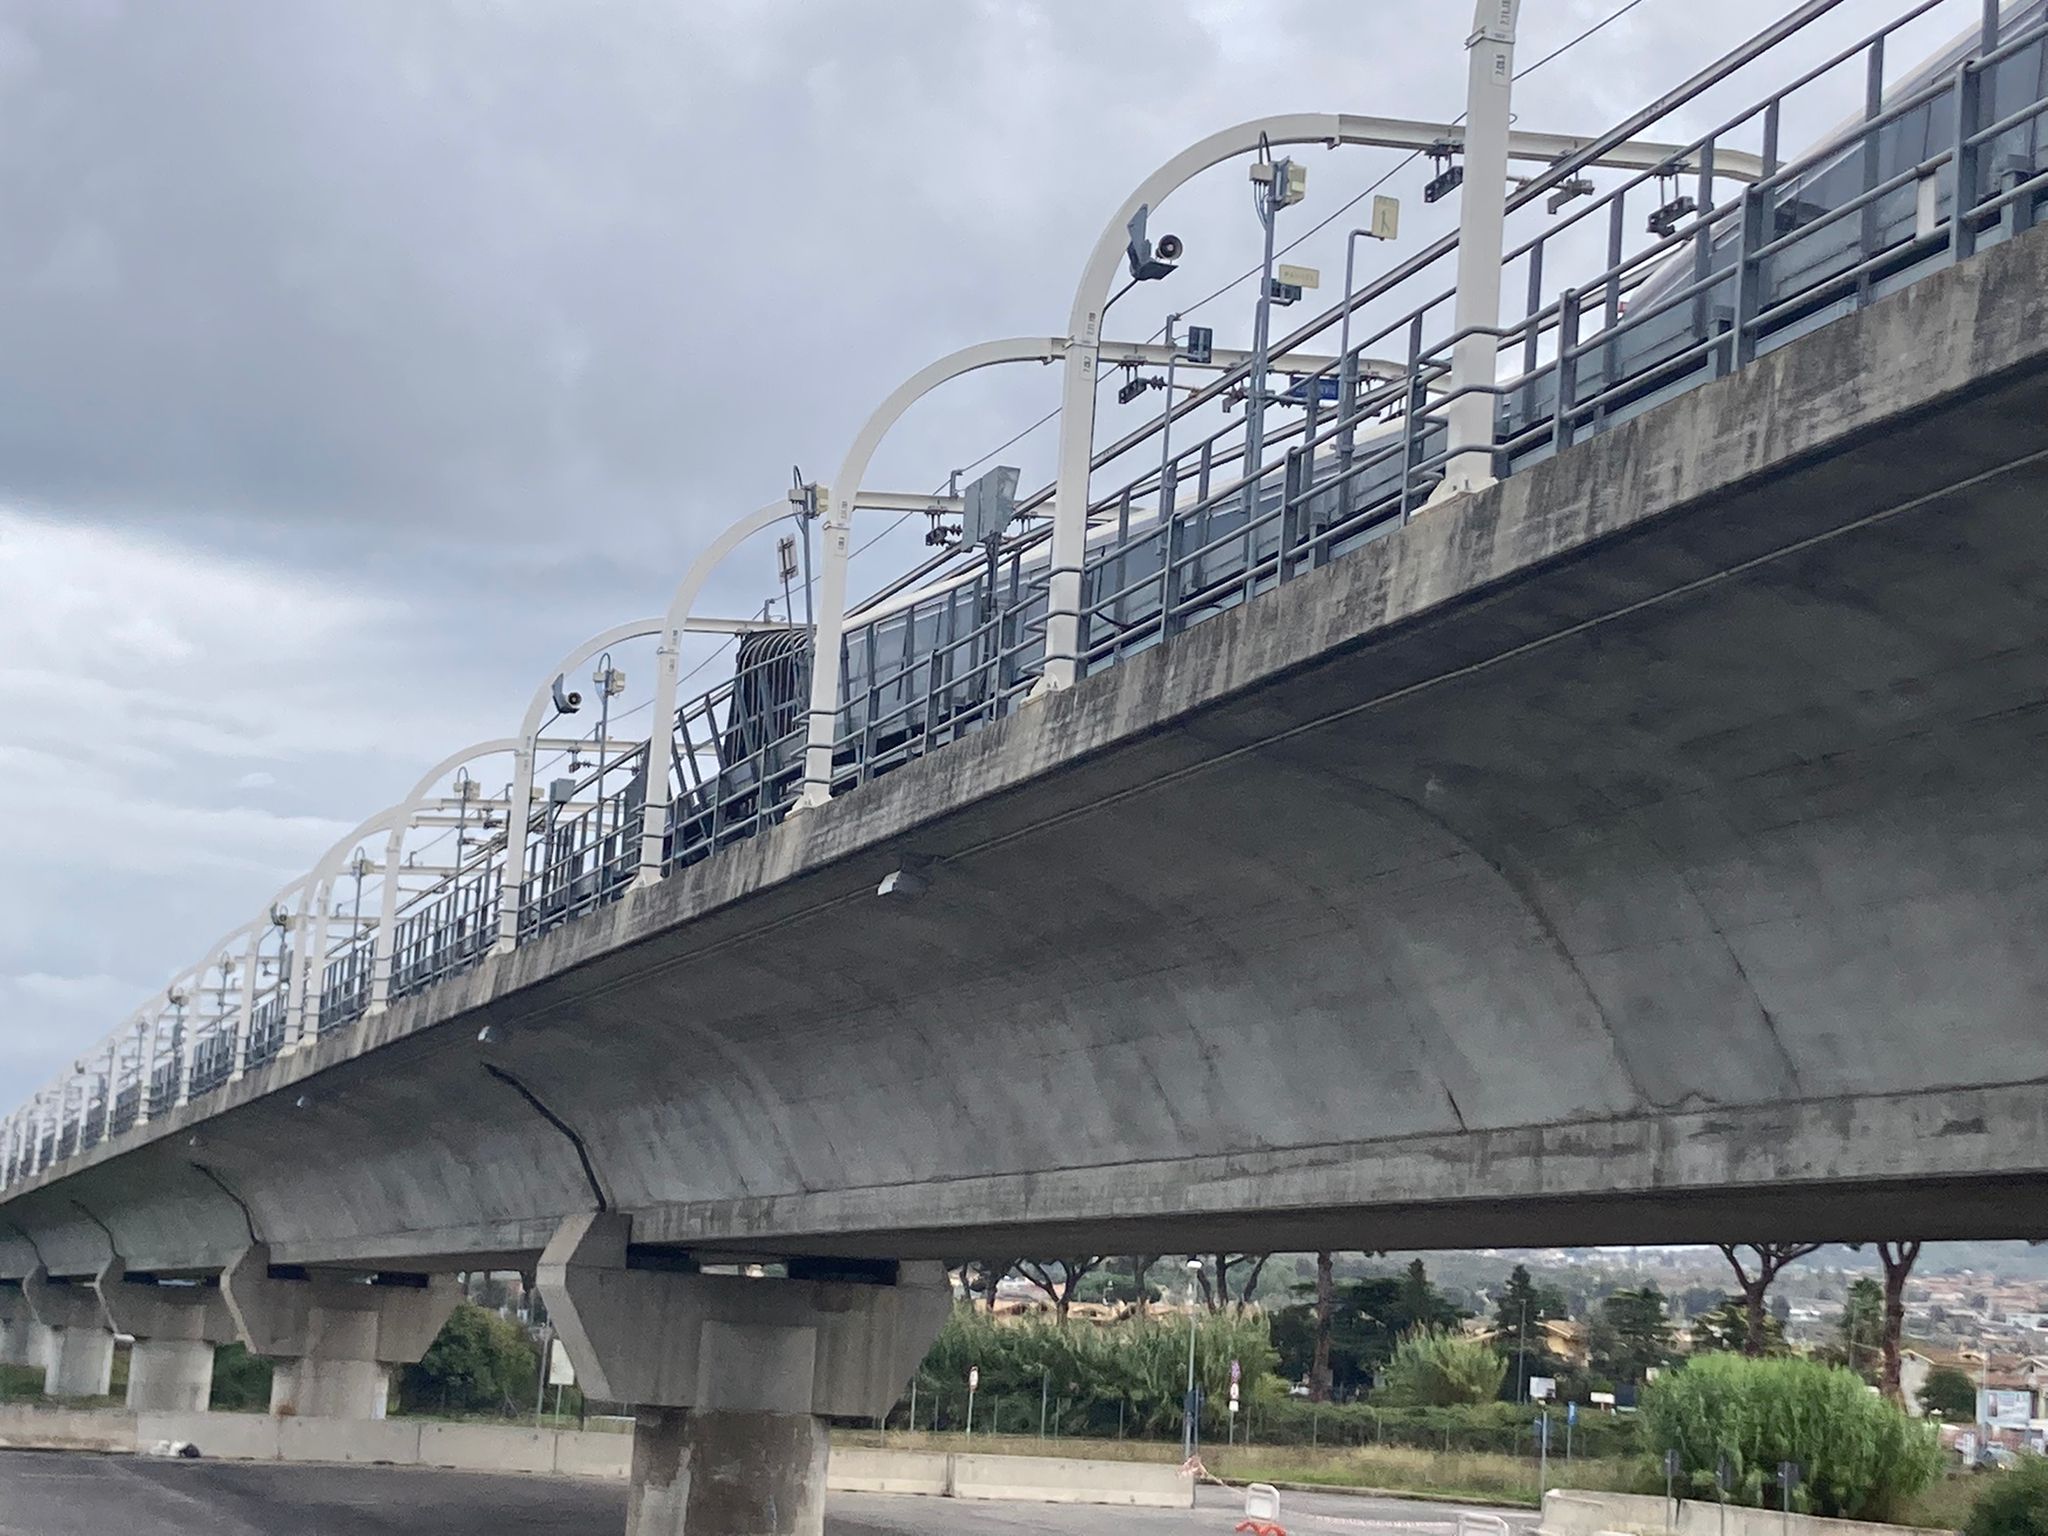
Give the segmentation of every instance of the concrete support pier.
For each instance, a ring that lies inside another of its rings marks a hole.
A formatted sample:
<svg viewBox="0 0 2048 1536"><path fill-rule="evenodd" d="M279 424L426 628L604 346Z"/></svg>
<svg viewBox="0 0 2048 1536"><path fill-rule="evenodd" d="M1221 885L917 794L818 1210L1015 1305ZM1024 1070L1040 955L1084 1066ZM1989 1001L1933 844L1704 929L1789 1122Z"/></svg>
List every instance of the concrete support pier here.
<svg viewBox="0 0 2048 1536"><path fill-rule="evenodd" d="M0 1282L0 1365L9 1365L41 1367L46 1365L49 1351L49 1331L35 1320L19 1282Z"/></svg>
<svg viewBox="0 0 2048 1536"><path fill-rule="evenodd" d="M461 1296L452 1277L378 1275L371 1279L273 1269L264 1245L251 1245L223 1272L221 1288L242 1340L251 1351L274 1360L271 1412L310 1416L381 1420L385 1415L392 1366L416 1362L430 1346Z"/></svg>
<svg viewBox="0 0 2048 1536"><path fill-rule="evenodd" d="M218 1283L169 1284L128 1278L122 1261L115 1257L92 1282L110 1327L134 1338L127 1385L126 1406L137 1411L197 1412L208 1407L216 1347L237 1337L234 1321Z"/></svg>
<svg viewBox="0 0 2048 1536"><path fill-rule="evenodd" d="M556 1232L539 1265L538 1285L586 1393L635 1406L636 1419L627 1536L819 1536L823 1529L828 1414L873 1417L889 1408L943 1324L952 1304L942 1265L935 1263L888 1265L816 1279L797 1261L783 1280L642 1264L629 1257L630 1221L613 1213L573 1217Z"/></svg>
<svg viewBox="0 0 2048 1536"><path fill-rule="evenodd" d="M35 1320L49 1330L45 1360L45 1395L56 1398L98 1397L109 1394L115 1335L107 1325L97 1293L87 1281L53 1280L40 1264L22 1282L23 1295Z"/></svg>

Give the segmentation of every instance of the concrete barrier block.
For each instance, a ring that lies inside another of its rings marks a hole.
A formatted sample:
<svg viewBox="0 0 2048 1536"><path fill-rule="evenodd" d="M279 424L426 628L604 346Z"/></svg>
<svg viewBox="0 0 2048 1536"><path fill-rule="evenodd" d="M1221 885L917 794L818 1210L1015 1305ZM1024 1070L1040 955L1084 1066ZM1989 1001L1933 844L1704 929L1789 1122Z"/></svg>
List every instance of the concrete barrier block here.
<svg viewBox="0 0 2048 1536"><path fill-rule="evenodd" d="M953 1492L955 1497L1185 1509L1194 1507L1193 1480L1181 1476L1177 1467L1167 1463L1121 1462L1015 1456L954 1455L953 1460Z"/></svg>
<svg viewBox="0 0 2048 1536"><path fill-rule="evenodd" d="M556 1467L555 1432L513 1425L428 1423L421 1425L418 1456L421 1465L482 1471L552 1473Z"/></svg>
<svg viewBox="0 0 2048 1536"><path fill-rule="evenodd" d="M1910 1536L1910 1528L1872 1523L1837 1520L1730 1505L1725 1507L1713 1500L1680 1500L1674 1511L1661 1497L1554 1489L1545 1494L1538 1536L1668 1536L1809 1536Z"/></svg>
<svg viewBox="0 0 2048 1536"><path fill-rule="evenodd" d="M288 1416L279 1418L279 1457L286 1461L375 1462L413 1466L419 1462L421 1426L416 1420L363 1420Z"/></svg>
<svg viewBox="0 0 2048 1536"><path fill-rule="evenodd" d="M135 1414L122 1410L62 1409L17 1405L0 1407L0 1447L130 1452L137 1450L138 1438Z"/></svg>
<svg viewBox="0 0 2048 1536"><path fill-rule="evenodd" d="M630 1473L633 1439L630 1433L564 1430L556 1433L554 1471L563 1475L616 1478L626 1478Z"/></svg>
<svg viewBox="0 0 2048 1536"><path fill-rule="evenodd" d="M145 1449L160 1442L188 1442L197 1448L203 1458L268 1461L279 1460L281 1420L267 1414L142 1412L137 1415L137 1441Z"/></svg>
<svg viewBox="0 0 2048 1536"><path fill-rule="evenodd" d="M834 1447L827 1465L827 1491L901 1493L942 1497L951 1491L951 1457L945 1453L861 1447Z"/></svg>

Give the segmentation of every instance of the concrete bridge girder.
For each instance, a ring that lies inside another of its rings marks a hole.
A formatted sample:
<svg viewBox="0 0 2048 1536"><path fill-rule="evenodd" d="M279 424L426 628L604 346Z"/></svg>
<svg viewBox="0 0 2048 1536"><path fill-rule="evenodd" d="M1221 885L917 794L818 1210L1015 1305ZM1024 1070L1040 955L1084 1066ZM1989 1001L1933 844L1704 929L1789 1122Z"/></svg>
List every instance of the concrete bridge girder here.
<svg viewBox="0 0 2048 1536"><path fill-rule="evenodd" d="M82 1201L138 1267L189 1269L250 1222L283 1262L437 1269L486 1253L530 1265L564 1219L603 1203L632 1216L637 1242L699 1251L934 1256L990 1241L1291 1245L1832 1236L2035 1234L2048 1174L2041 1038L2042 766L2031 736L2048 688L2041 498L2048 423L2048 246L2031 234L1951 269L1214 619L1065 693L471 972L12 1192L4 1210L58 1273L91 1274L106 1252ZM930 862L923 898L878 901L875 883L907 853ZM188 1136L248 1213L189 1168ZM0 1235L0 1264L20 1274L33 1245Z"/></svg>

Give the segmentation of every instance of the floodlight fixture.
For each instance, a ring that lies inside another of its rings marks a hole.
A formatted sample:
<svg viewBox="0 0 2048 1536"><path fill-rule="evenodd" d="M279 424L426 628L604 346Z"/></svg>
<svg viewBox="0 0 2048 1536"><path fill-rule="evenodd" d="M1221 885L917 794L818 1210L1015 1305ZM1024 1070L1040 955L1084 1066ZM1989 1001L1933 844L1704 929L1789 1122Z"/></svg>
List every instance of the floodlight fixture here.
<svg viewBox="0 0 2048 1536"><path fill-rule="evenodd" d="M1175 262L1183 254L1184 246L1179 237L1170 234L1161 237L1155 246L1146 233L1150 205L1141 204L1128 223L1127 259L1133 281L1161 280L1176 270Z"/></svg>

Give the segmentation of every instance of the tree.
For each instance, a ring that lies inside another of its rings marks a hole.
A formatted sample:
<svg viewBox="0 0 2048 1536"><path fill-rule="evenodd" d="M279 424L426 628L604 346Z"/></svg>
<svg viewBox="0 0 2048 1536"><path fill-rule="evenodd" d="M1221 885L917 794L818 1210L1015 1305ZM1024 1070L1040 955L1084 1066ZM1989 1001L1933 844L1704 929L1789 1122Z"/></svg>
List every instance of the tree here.
<svg viewBox="0 0 2048 1536"><path fill-rule="evenodd" d="M1881 1392L1892 1401L1903 1406L1904 1400L1901 1382L1901 1361L1904 1320L1904 1292L1907 1281L1920 1255L1922 1242L1880 1242L1877 1247L1884 1274L1883 1299Z"/></svg>
<svg viewBox="0 0 2048 1536"><path fill-rule="evenodd" d="M1868 1380L1881 1374L1885 1300L1883 1286L1868 1276L1856 1279L1849 1288L1839 1325L1840 1345L1845 1365Z"/></svg>
<svg viewBox="0 0 2048 1536"><path fill-rule="evenodd" d="M1422 1275L1422 1285L1414 1284L1413 1267L1401 1276L1371 1275L1334 1286L1329 1327L1330 1390L1333 1399L1347 1399L1366 1389L1375 1373L1390 1358L1403 1335L1419 1326L1443 1328L1457 1324L1465 1315ZM1282 1373L1292 1380L1314 1379L1317 1326L1314 1286L1296 1286L1296 1294L1304 1299L1272 1313L1272 1335Z"/></svg>
<svg viewBox="0 0 2048 1536"><path fill-rule="evenodd" d="M1231 1306L1244 1307L1251 1303L1270 1254L1216 1254L1211 1256L1213 1276L1208 1268L1198 1269L1196 1276L1204 1303L1213 1313Z"/></svg>
<svg viewBox="0 0 2048 1536"><path fill-rule="evenodd" d="M970 1297L975 1289L980 1289L987 1309L992 1314L995 1310L1001 1281L1009 1275L1015 1267L1014 1261L1006 1259L985 1259L976 1260L977 1277L975 1286L970 1289Z"/></svg>
<svg viewBox="0 0 2048 1536"><path fill-rule="evenodd" d="M1747 1312L1745 1353L1753 1358L1763 1355L1767 1336L1765 1301L1770 1285L1787 1265L1818 1250L1824 1244L1816 1243L1716 1244L1735 1273ZM1741 1249L1749 1249L1751 1257L1746 1264Z"/></svg>
<svg viewBox="0 0 2048 1536"><path fill-rule="evenodd" d="M1496 1397L1506 1372L1506 1361L1484 1341L1447 1329L1418 1328L1404 1336L1382 1372L1377 1398L1390 1406L1449 1406L1484 1402Z"/></svg>
<svg viewBox="0 0 2048 1536"><path fill-rule="evenodd" d="M1048 1265L1034 1260L1019 1261L1015 1268L1032 1286L1042 1292L1053 1305L1057 1322L1064 1326L1081 1280L1102 1267L1106 1260L1104 1256L1077 1256L1054 1261L1060 1273L1055 1277Z"/></svg>
<svg viewBox="0 0 2048 1536"><path fill-rule="evenodd" d="M1747 1309L1739 1299L1723 1295L1718 1306L1695 1317L1689 1331L1695 1353L1747 1353L1748 1323ZM1784 1346L1783 1325L1773 1312L1766 1320L1765 1352L1780 1353Z"/></svg>
<svg viewBox="0 0 2048 1536"><path fill-rule="evenodd" d="M460 1301L437 1337L418 1362L405 1368L400 1380L400 1402L409 1411L514 1412L531 1409L538 1383L538 1352L523 1327L477 1304Z"/></svg>
<svg viewBox="0 0 2048 1536"><path fill-rule="evenodd" d="M1607 1373L1625 1382L1642 1382L1650 1368L1667 1364L1672 1355L1671 1330L1664 1297L1654 1283L1647 1283L1639 1289L1620 1289L1602 1300L1599 1311L1612 1333L1612 1354L1599 1364Z"/></svg>
<svg viewBox="0 0 2048 1536"><path fill-rule="evenodd" d="M1535 1285L1526 1266L1518 1263L1511 1272L1495 1308L1493 1345L1498 1353L1516 1362L1512 1374L1503 1378L1502 1395L1512 1401L1522 1401L1528 1380L1533 1374L1555 1378L1563 1371L1564 1362L1547 1350L1547 1333L1539 1326L1545 1320L1562 1319L1569 1314L1563 1293L1555 1287Z"/></svg>
<svg viewBox="0 0 2048 1536"><path fill-rule="evenodd" d="M1148 1279L1149 1272L1164 1255L1153 1254L1133 1255L1129 1260L1135 1289L1134 1309L1139 1316L1145 1316L1149 1310L1151 1295Z"/></svg>
<svg viewBox="0 0 2048 1536"><path fill-rule="evenodd" d="M1313 1351L1309 1382L1309 1397L1314 1402L1326 1402L1330 1400L1332 1386L1331 1333L1335 1307L1334 1264L1332 1252L1320 1251L1316 1256Z"/></svg>
<svg viewBox="0 0 2048 1536"><path fill-rule="evenodd" d="M1787 1493L1777 1485L1777 1466L1790 1460L1802 1468L1802 1479L1789 1495L1792 1509L1825 1516L1884 1521L1898 1518L1905 1505L1939 1476L1943 1459L1933 1427L1916 1424L1849 1372L1795 1356L1763 1360L1708 1354L1660 1378L1642 1395L1641 1418L1645 1447L1654 1457L1675 1449L1679 1454L1683 1489L1713 1497L1717 1467L1725 1457L1734 1474L1731 1502L1777 1508Z"/></svg>
<svg viewBox="0 0 2048 1536"><path fill-rule="evenodd" d="M1940 1415L1951 1422L1967 1424L1974 1421L1977 1410L1977 1386L1967 1372L1952 1366L1938 1366L1931 1369L1917 1396L1923 1412Z"/></svg>

